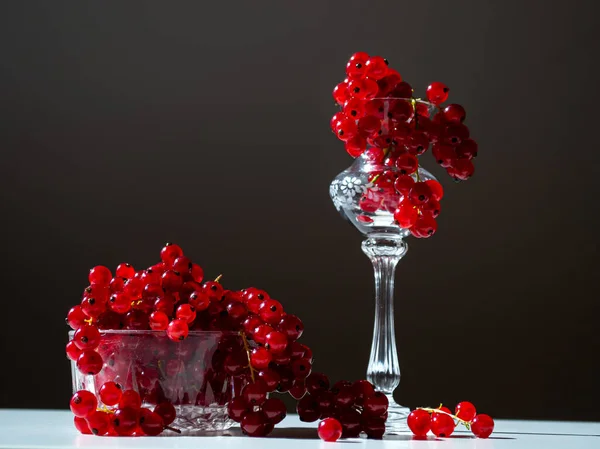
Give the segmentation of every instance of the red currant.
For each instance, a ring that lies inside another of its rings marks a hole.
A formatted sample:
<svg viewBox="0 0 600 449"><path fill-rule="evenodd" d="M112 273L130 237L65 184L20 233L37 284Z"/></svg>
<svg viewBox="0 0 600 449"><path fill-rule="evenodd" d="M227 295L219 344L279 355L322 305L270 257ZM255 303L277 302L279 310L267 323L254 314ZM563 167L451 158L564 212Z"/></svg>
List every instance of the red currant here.
<svg viewBox="0 0 600 449"><path fill-rule="evenodd" d="M228 404L228 415L234 422L240 423L245 415L252 411L253 407L246 403L246 401L241 397L234 397Z"/></svg>
<svg viewBox="0 0 600 449"><path fill-rule="evenodd" d="M169 268L171 268L176 258L183 256L183 250L179 246L175 244L167 243L162 249L160 255L161 259L165 265Z"/></svg>
<svg viewBox="0 0 600 449"><path fill-rule="evenodd" d="M244 415L242 419L240 424L242 432L247 435L252 437L265 436L272 431L273 425L269 421L266 415L261 411L253 411Z"/></svg>
<svg viewBox="0 0 600 449"><path fill-rule="evenodd" d="M303 379L307 377L310 373L312 368L312 364L310 359L306 358L302 358L293 361L291 367L293 372L296 379Z"/></svg>
<svg viewBox="0 0 600 449"><path fill-rule="evenodd" d="M169 322L169 318L164 312L160 311L155 311L150 314L149 319L149 325L152 330L162 331L167 329Z"/></svg>
<svg viewBox="0 0 600 449"><path fill-rule="evenodd" d="M492 418L488 415L484 414L479 414L474 417L471 423L471 429L474 435L479 438L488 438L494 429L494 422Z"/></svg>
<svg viewBox="0 0 600 449"><path fill-rule="evenodd" d="M477 156L478 149L478 145L474 140L469 138L462 141L460 145L456 149L456 154L459 159L471 159Z"/></svg>
<svg viewBox="0 0 600 449"><path fill-rule="evenodd" d="M299 417L300 421L307 422L313 422L318 420L321 414L318 403L315 398L310 395L306 395L298 401L297 406L297 413Z"/></svg>
<svg viewBox="0 0 600 449"><path fill-rule="evenodd" d="M108 381L103 384L100 388L98 393L102 403L108 406L115 406L120 401L122 394L122 390L120 385L112 381Z"/></svg>
<svg viewBox="0 0 600 449"><path fill-rule="evenodd" d="M467 401L463 401L456 405L455 410L455 415L459 418L463 420L468 422L472 421L476 414L476 410L475 406L471 403Z"/></svg>
<svg viewBox="0 0 600 449"><path fill-rule="evenodd" d="M267 369L272 359L272 355L267 349L262 347L258 347L253 349L251 353L250 360L251 364L255 369L260 370Z"/></svg>
<svg viewBox="0 0 600 449"><path fill-rule="evenodd" d="M437 230L437 223L435 219L431 216L427 215L421 215L410 229L412 235L423 238L431 237Z"/></svg>
<svg viewBox="0 0 600 449"><path fill-rule="evenodd" d="M417 409L412 411L409 415L407 419L408 426L414 435L418 437L425 437L431 428L431 417L430 413L421 409Z"/></svg>
<svg viewBox="0 0 600 449"><path fill-rule="evenodd" d="M69 310L66 320L68 325L73 329L76 330L80 327L84 325L87 318L86 314L83 311L81 305L76 305Z"/></svg>
<svg viewBox="0 0 600 449"><path fill-rule="evenodd" d="M443 167L446 168L451 166L457 158L456 151L452 146L441 144L435 144L432 149L432 153L437 163Z"/></svg>
<svg viewBox="0 0 600 449"><path fill-rule="evenodd" d="M127 408L122 409L117 409L112 416L112 426L119 436L129 436L133 434L137 428L139 423L138 418L138 411L133 409Z"/></svg>
<svg viewBox="0 0 600 449"><path fill-rule="evenodd" d="M443 198L443 188L441 184L437 181L432 179L433 180L428 180L424 182L429 186L429 187L431 191L431 196L434 200L439 201Z"/></svg>
<svg viewBox="0 0 600 449"><path fill-rule="evenodd" d="M376 81L372 79L368 78L358 79L351 80L348 84L348 92L352 98L356 98L362 100L369 99L373 99L376 95L378 91L378 85Z"/></svg>
<svg viewBox="0 0 600 449"><path fill-rule="evenodd" d="M409 175L417 171L419 165L417 157L409 153L404 153L399 155L395 162L396 167L397 167L401 174L405 175Z"/></svg>
<svg viewBox="0 0 600 449"><path fill-rule="evenodd" d="M192 305L188 304L182 304L177 308L176 313L176 318L184 320L186 323L191 324L196 318L196 310Z"/></svg>
<svg viewBox="0 0 600 449"><path fill-rule="evenodd" d="M446 85L440 82L434 82L427 87L426 94L428 100L434 105L438 105L446 101L448 97L449 89Z"/></svg>
<svg viewBox="0 0 600 449"><path fill-rule="evenodd" d="M97 400L93 393L86 390L78 390L72 397L70 401L70 406L71 410L75 416L79 417L84 418L90 414L91 412L95 411L98 404Z"/></svg>
<svg viewBox="0 0 600 449"><path fill-rule="evenodd" d="M278 373L271 369L266 369L258 372L258 377L264 381L268 392L272 392L276 390L278 386L280 381L280 377ZM245 365L248 364L246 360Z"/></svg>
<svg viewBox="0 0 600 449"><path fill-rule="evenodd" d="M201 291L195 291L189 295L189 302L190 306L194 307L197 312L205 311L210 305L210 297L205 293Z"/></svg>
<svg viewBox="0 0 600 449"><path fill-rule="evenodd" d="M342 435L342 425L337 419L333 418L326 418L319 423L318 428L318 434L320 438L324 441L329 442L334 442L338 440Z"/></svg>
<svg viewBox="0 0 600 449"><path fill-rule="evenodd" d="M345 148L347 152L351 157L356 158L362 155L366 149L367 145L367 141L363 137L359 135L355 135L355 136L345 142Z"/></svg>
<svg viewBox="0 0 600 449"><path fill-rule="evenodd" d="M174 319L168 324L167 331L167 336L173 341L181 341L185 339L188 335L189 331L188 325L186 321L181 319Z"/></svg>
<svg viewBox="0 0 600 449"><path fill-rule="evenodd" d="M366 69L365 65L369 58L368 54L364 52L357 52L351 56L346 66L346 74L351 78L360 78L364 77L366 73Z"/></svg>
<svg viewBox="0 0 600 449"><path fill-rule="evenodd" d="M74 424L76 428L81 434L88 435L92 434L91 430L90 430L86 420L83 418L75 416L74 419Z"/></svg>
<svg viewBox="0 0 600 449"><path fill-rule="evenodd" d="M73 340L79 349L83 350L86 349L95 349L99 345L101 337L99 331L97 327L93 325L85 324L75 331L73 338Z"/></svg>
<svg viewBox="0 0 600 449"><path fill-rule="evenodd" d="M102 358L99 353L94 350L89 349L87 350L83 350L79 356L76 362L77 367L82 374L94 375L98 374L102 370L103 364Z"/></svg>
<svg viewBox="0 0 600 449"><path fill-rule="evenodd" d="M97 284L103 286L108 286L113 276L111 272L107 267L103 266L96 266L90 270L88 277L90 284Z"/></svg>
<svg viewBox="0 0 600 449"><path fill-rule="evenodd" d="M353 391L355 398L355 400L358 405L362 405L367 397L372 396L375 392L374 387L369 381L365 380L357 380L352 386Z"/></svg>
<svg viewBox="0 0 600 449"><path fill-rule="evenodd" d="M353 137L357 134L358 130L357 126L354 120L347 118L345 118L338 121L335 131L338 138L343 141L347 141Z"/></svg>
<svg viewBox="0 0 600 449"><path fill-rule="evenodd" d="M341 82L334 87L332 94L335 101L340 106L344 104L350 97L347 89L348 85L346 82Z"/></svg>
<svg viewBox="0 0 600 449"><path fill-rule="evenodd" d="M453 419L449 415L442 413L433 413L433 416L431 418L431 430L433 434L437 437L449 437L453 432L455 428L455 424Z"/></svg>
<svg viewBox="0 0 600 449"><path fill-rule="evenodd" d="M461 142L469 138L470 134L469 129L463 124L451 124L445 127L441 135L442 143L455 147L461 144Z"/></svg>
<svg viewBox="0 0 600 449"><path fill-rule="evenodd" d="M164 429L163 421L161 416L156 413L151 411L147 409L140 409L140 417L139 421L140 427L143 433L148 436L155 436L160 434Z"/></svg>
<svg viewBox="0 0 600 449"><path fill-rule="evenodd" d="M466 116L466 111L461 105L457 104L450 104L444 108L443 112L443 116L446 122L451 123L461 123L465 120Z"/></svg>
<svg viewBox="0 0 600 449"><path fill-rule="evenodd" d="M465 159L459 159L454 161L452 166L448 168L448 172L454 179L464 181L470 178L473 174L475 169L473 164L471 160Z"/></svg>
<svg viewBox="0 0 600 449"><path fill-rule="evenodd" d="M334 114L330 121L330 126L332 131L335 133L336 128L337 124L340 120L345 119L346 117L344 113L340 111Z"/></svg>
<svg viewBox="0 0 600 449"><path fill-rule="evenodd" d="M262 404L261 409L266 416L270 423L274 425L279 423L285 418L287 413L285 404L280 399L276 398L269 398Z"/></svg>
<svg viewBox="0 0 600 449"><path fill-rule="evenodd" d="M385 59L379 56L372 56L366 61L365 66L365 72L366 76L375 80L379 80L383 78L387 74L388 70L388 65Z"/></svg>
<svg viewBox="0 0 600 449"><path fill-rule="evenodd" d="M190 271L191 276L194 282L199 283L203 281L204 276L204 272L201 266L197 264L193 263L192 264Z"/></svg>
<svg viewBox="0 0 600 449"><path fill-rule="evenodd" d="M385 432L385 420L381 418L377 417L369 418L363 423L363 429L366 434L368 438L377 439L382 439Z"/></svg>
<svg viewBox="0 0 600 449"><path fill-rule="evenodd" d="M210 300L214 302L222 301L224 290L222 286L219 282L213 281L206 281L202 286L202 292L209 296Z"/></svg>
<svg viewBox="0 0 600 449"><path fill-rule="evenodd" d="M364 398L363 407L363 414L371 416L378 417L384 414L387 410L389 403L388 399L386 395L380 392L376 392L372 395Z"/></svg>
<svg viewBox="0 0 600 449"><path fill-rule="evenodd" d="M135 274L136 273L135 269L131 264L127 263L122 263L118 265L115 273L116 277L119 277L127 279L132 278Z"/></svg>
<svg viewBox="0 0 600 449"><path fill-rule="evenodd" d="M183 279L180 273L176 271L172 270L168 270L161 276L161 285L164 291L169 292L173 292L177 291L181 287L183 283Z"/></svg>
<svg viewBox="0 0 600 449"><path fill-rule="evenodd" d="M415 181L411 176L405 175L401 175L396 178L394 182L394 186L397 192L403 196L407 196L414 185Z"/></svg>
<svg viewBox="0 0 600 449"><path fill-rule="evenodd" d="M283 313L283 309L282 305L278 301L271 299L262 302L260 305L258 310L260 318L269 324L274 325L278 324L282 317Z"/></svg>
<svg viewBox="0 0 600 449"><path fill-rule="evenodd" d="M78 348L74 341L73 342L72 340L67 343L66 348L66 353L68 358L73 361L76 361L79 356L81 353L81 349Z"/></svg>
<svg viewBox="0 0 600 449"><path fill-rule="evenodd" d="M410 200L404 198L399 204L397 208L394 213L394 218L395 220L401 228L408 229L414 225L417 220L419 216L418 211Z"/></svg>
<svg viewBox="0 0 600 449"><path fill-rule="evenodd" d="M87 416L86 420L90 430L91 430L92 434L100 436L106 434L109 430L111 426L111 415L104 411L93 411Z"/></svg>
<svg viewBox="0 0 600 449"><path fill-rule="evenodd" d="M123 392L120 399L119 398L118 407L122 409L125 408L130 408L136 410L140 409L142 401L140 395L136 391L132 390L127 390Z"/></svg>
<svg viewBox="0 0 600 449"><path fill-rule="evenodd" d="M278 325L278 330L284 333L290 341L294 341L299 339L303 333L304 329L304 326L301 320L297 316L290 314L288 314L282 317Z"/></svg>
<svg viewBox="0 0 600 449"><path fill-rule="evenodd" d="M111 295L108 301L108 305L109 309L119 314L123 314L127 312L131 309L132 303L132 299L127 293L123 292L118 292Z"/></svg>
<svg viewBox="0 0 600 449"><path fill-rule="evenodd" d="M162 419L165 426L170 425L175 419L176 415L176 411L172 403L168 402L161 402L154 408L154 412L160 415Z"/></svg>
<svg viewBox="0 0 600 449"><path fill-rule="evenodd" d="M316 372L312 372L305 380L305 385L307 390L310 394L317 395L321 392L328 390L330 384L328 378L325 374Z"/></svg>
<svg viewBox="0 0 600 449"><path fill-rule="evenodd" d="M307 392L304 379L295 379L292 386L291 387L288 392L294 399L298 400L302 398L306 393Z"/></svg>

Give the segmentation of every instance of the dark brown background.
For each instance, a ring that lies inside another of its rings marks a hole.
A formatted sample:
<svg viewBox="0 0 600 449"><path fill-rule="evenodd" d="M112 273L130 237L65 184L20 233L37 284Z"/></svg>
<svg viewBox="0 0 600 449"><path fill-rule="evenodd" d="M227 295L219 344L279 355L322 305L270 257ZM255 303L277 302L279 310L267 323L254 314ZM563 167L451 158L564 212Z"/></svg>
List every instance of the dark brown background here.
<svg viewBox="0 0 600 449"><path fill-rule="evenodd" d="M90 266L128 261L142 268L154 262L164 241L177 242L213 276L223 272L227 287L261 286L303 318L307 329L303 341L315 349L316 367L335 378L363 378L370 346L373 310L371 266L360 250L360 235L339 218L328 197L328 184L351 160L329 130L329 118L335 110L329 92L342 77L346 59L356 49L383 55L422 93L429 82L440 79L451 87L451 99L467 106L468 124L481 145L475 178L458 186L441 177L447 188L437 236L429 240L410 241L410 251L398 268L396 324L403 377L396 397L409 407L470 399L483 411L502 418L600 419L598 378L598 177L600 170L597 121L600 99L596 61L600 36L591 1L550 2L542 1L367 1L77 2L0 2L0 205L2 213L1 335L0 407L66 407L70 392L69 365L64 355L66 310L78 301Z"/></svg>

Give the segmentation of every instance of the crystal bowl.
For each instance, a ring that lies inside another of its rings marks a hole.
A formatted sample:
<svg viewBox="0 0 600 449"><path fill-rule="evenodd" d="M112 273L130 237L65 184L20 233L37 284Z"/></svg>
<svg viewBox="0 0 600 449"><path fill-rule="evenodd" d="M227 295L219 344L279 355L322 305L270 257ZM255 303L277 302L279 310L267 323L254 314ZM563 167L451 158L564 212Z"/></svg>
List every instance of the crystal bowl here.
<svg viewBox="0 0 600 449"><path fill-rule="evenodd" d="M226 430L235 424L227 415L227 405L231 398L240 393L242 380L226 374L223 367L225 357L233 350L243 348L243 341L236 332L209 331L191 331L185 340L178 342L171 341L163 331L141 330L101 330L101 340L97 350L104 362L101 371L95 375L85 375L78 370L75 362L71 362L73 391L87 390L95 394L102 408L98 391L105 382L112 381L120 385L124 391L132 389L140 394L143 407L152 408L161 402L171 402L177 411L176 419L170 426L180 430L182 435L192 435L212 431ZM74 331L70 331L69 338L73 338ZM164 435L177 433L164 431Z"/></svg>

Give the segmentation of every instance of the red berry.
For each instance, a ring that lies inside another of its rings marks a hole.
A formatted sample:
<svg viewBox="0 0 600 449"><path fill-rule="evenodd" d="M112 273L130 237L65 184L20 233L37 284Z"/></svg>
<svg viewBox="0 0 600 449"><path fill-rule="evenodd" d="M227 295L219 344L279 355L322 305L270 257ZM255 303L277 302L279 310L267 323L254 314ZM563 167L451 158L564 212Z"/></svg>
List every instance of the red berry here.
<svg viewBox="0 0 600 449"><path fill-rule="evenodd" d="M205 311L210 305L210 297L205 293L201 291L194 291L189 298L189 304L194 307L197 312Z"/></svg>
<svg viewBox="0 0 600 449"><path fill-rule="evenodd" d="M397 84L401 82L402 79L399 73L393 69L390 69L388 65L387 73L385 76L377 81L379 86L378 97L387 97Z"/></svg>
<svg viewBox="0 0 600 449"><path fill-rule="evenodd" d="M351 78L363 78L366 73L366 63L369 58L368 54L364 52L357 52L351 56L346 66L346 74Z"/></svg>
<svg viewBox="0 0 600 449"><path fill-rule="evenodd" d="M374 133L380 130L381 126L380 119L373 115L367 115L360 118L358 122L358 131L362 134L367 135L365 136L370 136ZM374 101L381 101L379 100L371 100Z"/></svg>
<svg viewBox="0 0 600 449"><path fill-rule="evenodd" d="M149 324L151 329L159 331L166 330L168 326L169 322L169 318L164 312L160 311L156 311L151 313L149 317Z"/></svg>
<svg viewBox="0 0 600 449"><path fill-rule="evenodd" d="M252 406L259 406L266 400L268 391L266 383L262 379L257 379L256 382L247 384L244 386L241 392L241 396L248 405Z"/></svg>
<svg viewBox="0 0 600 449"><path fill-rule="evenodd" d="M406 143L406 147L409 152L414 155L420 155L424 153L428 149L429 145L429 139L426 133L422 131L418 130L413 130L410 135L408 142Z"/></svg>
<svg viewBox="0 0 600 449"><path fill-rule="evenodd" d="M415 205L421 205L427 203L432 194L430 187L424 182L417 182L411 189L408 196L411 202Z"/></svg>
<svg viewBox="0 0 600 449"><path fill-rule="evenodd" d="M76 361L79 356L81 353L81 349L78 348L74 341L70 340L66 345L66 353L68 358L73 361Z"/></svg>
<svg viewBox="0 0 600 449"><path fill-rule="evenodd" d="M352 386L352 387L356 402L358 405L362 405L366 398L372 396L375 392L374 386L370 382L366 380L357 380Z"/></svg>
<svg viewBox="0 0 600 449"><path fill-rule="evenodd" d="M183 256L183 250L179 246L175 244L167 243L162 249L160 255L161 259L167 268L171 268L176 258Z"/></svg>
<svg viewBox="0 0 600 449"><path fill-rule="evenodd" d="M417 220L414 225L410 228L411 234L417 237L426 238L431 237L437 230L437 223L435 219L431 216L427 215L421 215Z"/></svg>
<svg viewBox="0 0 600 449"><path fill-rule="evenodd" d="M183 279L180 273L176 271L172 270L168 270L161 276L161 285L164 291L169 292L173 292L177 291L181 287L183 283Z"/></svg>
<svg viewBox="0 0 600 449"><path fill-rule="evenodd" d="M328 390L330 383L328 378L325 374L316 372L312 372L305 380L305 384L307 391L311 394L316 395L324 391Z"/></svg>
<svg viewBox="0 0 600 449"><path fill-rule="evenodd" d="M140 409L140 417L139 421L140 427L143 433L148 436L154 436L158 435L163 431L164 427L162 417L158 414L147 409Z"/></svg>
<svg viewBox="0 0 600 449"><path fill-rule="evenodd" d="M344 113L340 111L340 112L335 113L332 117L330 121L330 126L332 131L335 133L335 131L337 124L341 119L345 119L346 117Z"/></svg>
<svg viewBox="0 0 600 449"><path fill-rule="evenodd" d="M455 415L459 418L463 420L468 422L472 421L476 414L476 410L475 406L471 403L467 401L463 401L456 405L455 410Z"/></svg>
<svg viewBox="0 0 600 449"><path fill-rule="evenodd" d="M298 400L302 398L306 393L307 392L305 384L305 379L295 379L292 385L289 389L289 393L294 399Z"/></svg>
<svg viewBox="0 0 600 449"><path fill-rule="evenodd" d="M471 423L471 429L474 435L479 438L488 438L493 431L494 427L494 422L492 418L488 415L484 414L480 414L475 416Z"/></svg>
<svg viewBox="0 0 600 449"><path fill-rule="evenodd" d="M342 436L345 438L353 438L358 437L362 430L361 421L361 415L356 409L352 408L348 408L339 412L338 417L340 422L342 426Z"/></svg>
<svg viewBox="0 0 600 449"><path fill-rule="evenodd" d="M448 97L449 89L446 85L440 82L434 82L427 87L426 94L428 100L434 105L438 105L446 101Z"/></svg>
<svg viewBox="0 0 600 449"><path fill-rule="evenodd" d="M394 186L397 192L404 196L407 196L414 185L415 181L411 176L405 175L401 175L396 178L394 182Z"/></svg>
<svg viewBox="0 0 600 449"><path fill-rule="evenodd" d="M466 116L466 111L461 105L457 104L450 104L444 108L443 113L444 118L446 122L451 123L461 123L465 120Z"/></svg>
<svg viewBox="0 0 600 449"><path fill-rule="evenodd" d="M114 293L123 291L127 279L123 277L115 277L110 281L109 285L111 294L112 293Z"/></svg>
<svg viewBox="0 0 600 449"><path fill-rule="evenodd" d="M338 138L343 141L347 141L356 135L358 131L357 125L353 119L345 118L338 121L336 125L335 131Z"/></svg>
<svg viewBox="0 0 600 449"><path fill-rule="evenodd" d="M259 324L254 330L253 334L253 338L256 342L264 345L266 342L266 335L273 331L273 327L270 326L266 324Z"/></svg>
<svg viewBox="0 0 600 449"><path fill-rule="evenodd" d="M240 397L234 397L228 404L228 414L231 419L236 422L240 423L245 415L252 411L253 407L246 403L244 399Z"/></svg>
<svg viewBox="0 0 600 449"><path fill-rule="evenodd" d="M438 217L441 211L441 207L440 202L432 198L431 198L428 203L424 204L421 209L421 211L424 215L428 215L434 218Z"/></svg>
<svg viewBox="0 0 600 449"><path fill-rule="evenodd" d="M185 339L188 335L189 331L188 325L186 321L181 319L173 319L169 324L167 328L167 336L173 341L181 341Z"/></svg>
<svg viewBox="0 0 600 449"><path fill-rule="evenodd" d="M81 308L85 315L90 318L98 318L102 313L106 311L107 298L96 297L90 296L86 296L81 303Z"/></svg>
<svg viewBox="0 0 600 449"><path fill-rule="evenodd" d="M350 98L350 96L347 89L348 85L346 82L341 82L335 86L332 93L333 97L337 104L341 106L342 105Z"/></svg>
<svg viewBox="0 0 600 449"><path fill-rule="evenodd" d="M255 369L260 370L267 369L272 359L271 353L266 349L262 347L258 347L253 349L250 356L251 360L251 364Z"/></svg>
<svg viewBox="0 0 600 449"><path fill-rule="evenodd" d="M140 310L131 310L124 316L124 328L132 330L145 330L149 329L149 319L148 314Z"/></svg>
<svg viewBox="0 0 600 449"><path fill-rule="evenodd" d="M347 408L351 406L355 403L356 397L355 393L351 385L347 385L335 390L335 395L334 399L336 407L341 409L343 408Z"/></svg>
<svg viewBox="0 0 600 449"><path fill-rule="evenodd" d="M262 404L261 409L266 416L270 423L274 425L279 423L285 418L287 413L285 404L280 399L276 398L269 398Z"/></svg>
<svg viewBox="0 0 600 449"><path fill-rule="evenodd" d="M460 159L471 159L477 156L478 149L478 145L474 140L469 138L462 141L460 145L456 149L456 156Z"/></svg>
<svg viewBox="0 0 600 449"><path fill-rule="evenodd" d="M311 360L308 358L301 358L293 361L291 367L293 372L296 379L303 379L307 377L310 373L312 368Z"/></svg>
<svg viewBox="0 0 600 449"><path fill-rule="evenodd" d="M465 181L470 178L473 174L475 169L473 164L471 160L465 159L459 159L454 161L452 166L448 168L448 172L453 179Z"/></svg>
<svg viewBox="0 0 600 449"><path fill-rule="evenodd" d="M379 80L383 78L387 74L388 70L388 65L385 59L379 56L373 56L368 59L365 64L365 72L366 76L375 80Z"/></svg>
<svg viewBox="0 0 600 449"><path fill-rule="evenodd" d="M134 267L131 264L127 263L122 263L118 265L115 273L116 277L120 277L122 278L129 279L133 277L135 275L136 271Z"/></svg>
<svg viewBox="0 0 600 449"><path fill-rule="evenodd" d="M103 286L108 286L113 276L111 272L107 267L103 266L96 266L90 270L88 277L90 284L97 284Z"/></svg>
<svg viewBox="0 0 600 449"><path fill-rule="evenodd" d="M142 401L140 395L136 391L132 390L125 390L122 394L120 399L118 403L118 408L122 409L125 408L130 408L134 410L140 409Z"/></svg>
<svg viewBox="0 0 600 449"><path fill-rule="evenodd" d="M443 144L435 144L432 149L432 153L437 163L443 167L446 168L451 166L457 158L455 149L451 146Z"/></svg>
<svg viewBox="0 0 600 449"><path fill-rule="evenodd" d="M73 329L76 330L80 327L84 325L87 318L86 314L83 311L81 305L76 305L69 310L66 320L68 325Z"/></svg>
<svg viewBox="0 0 600 449"><path fill-rule="evenodd" d="M260 305L258 310L260 318L264 321L269 324L274 325L278 324L282 317L284 311L282 305L278 301L271 299L262 302Z"/></svg>
<svg viewBox="0 0 600 449"><path fill-rule="evenodd" d="M413 94L413 90L410 84L404 81L403 81L399 83L398 83L391 92L390 95L391 97L400 98L411 98Z"/></svg>
<svg viewBox="0 0 600 449"><path fill-rule="evenodd" d="M201 283L204 277L204 272L201 266L197 265L199 264L192 263L192 266L190 270L191 276L194 282Z"/></svg>
<svg viewBox="0 0 600 449"><path fill-rule="evenodd" d="M77 367L82 374L94 375L98 374L102 370L103 364L102 358L99 353L94 350L87 349L89 350L83 350L79 356L76 362Z"/></svg>
<svg viewBox="0 0 600 449"><path fill-rule="evenodd" d="M333 418L326 418L319 423L318 428L318 434L320 438L324 441L329 442L334 442L338 440L342 435L342 425L337 419Z"/></svg>
<svg viewBox="0 0 600 449"><path fill-rule="evenodd" d="M313 422L318 420L321 414L318 403L313 396L307 394L303 398L298 401L297 406L297 413L299 417L300 421L307 422Z"/></svg>
<svg viewBox="0 0 600 449"><path fill-rule="evenodd" d="M371 99L375 97L378 91L378 85L376 81L372 79L368 78L362 79L355 79L351 80L348 84L348 91L351 98L355 98L363 100L367 99Z"/></svg>
<svg viewBox="0 0 600 449"><path fill-rule="evenodd" d="M404 153L399 155L395 162L396 167L397 167L401 174L405 175L409 175L417 171L419 165L417 157L409 153Z"/></svg>
<svg viewBox="0 0 600 449"><path fill-rule="evenodd" d="M437 437L449 437L453 432L455 428L455 424L453 419L449 415L442 413L433 413L431 420L431 430L433 434Z"/></svg>
<svg viewBox="0 0 600 449"><path fill-rule="evenodd" d="M108 301L108 305L109 309L119 314L123 314L127 312L131 309L132 303L132 299L127 293L123 292L118 292L111 295Z"/></svg>
<svg viewBox="0 0 600 449"><path fill-rule="evenodd" d="M162 402L154 408L154 412L160 415L162 419L165 426L170 425L175 419L176 415L176 411L172 403L168 402Z"/></svg>
<svg viewBox="0 0 600 449"><path fill-rule="evenodd" d="M103 404L108 406L112 406L116 405L120 401L122 394L122 390L120 385L112 381L108 381L103 384L100 388L98 393L101 400Z"/></svg>
<svg viewBox="0 0 600 449"><path fill-rule="evenodd" d="M86 419L87 423L92 434L100 436L106 434L109 430L111 426L111 415L104 411L93 411Z"/></svg>
<svg viewBox="0 0 600 449"><path fill-rule="evenodd" d="M247 413L242 419L241 423L241 429L243 433L249 436L256 437L261 436L265 436L272 431L273 425L269 421L266 415L261 411L255 411Z"/></svg>
<svg viewBox="0 0 600 449"><path fill-rule="evenodd" d="M366 434L368 438L377 439L382 439L385 432L385 420L381 418L376 417L372 418L367 418L363 424L363 429Z"/></svg>
<svg viewBox="0 0 600 449"><path fill-rule="evenodd" d="M440 201L443 197L443 188L441 184L437 181L432 179L433 180L428 180L424 182L429 186L429 187L431 191L431 197L435 200Z"/></svg>
<svg viewBox="0 0 600 449"><path fill-rule="evenodd" d="M192 267L192 263L190 259L188 257L184 256L179 256L174 260L172 268L173 270L178 272L183 275L185 272L186 274L190 273Z"/></svg>
<svg viewBox="0 0 600 449"><path fill-rule="evenodd" d="M442 143L455 147L461 144L463 141L468 139L470 135L469 129L463 124L451 124L446 126L442 132L441 139Z"/></svg>
<svg viewBox="0 0 600 449"><path fill-rule="evenodd" d="M418 210L410 200L404 198L399 204L397 208L394 213L394 218L395 220L401 228L408 229L412 227L415 224L419 217Z"/></svg>
<svg viewBox="0 0 600 449"><path fill-rule="evenodd" d="M75 416L74 419L74 424L76 428L81 434L88 435L92 434L91 430L90 430L86 420L83 418Z"/></svg>
<svg viewBox="0 0 600 449"><path fill-rule="evenodd" d="M139 423L138 420L138 410L134 410L129 408L125 408L116 410L112 417L112 426L119 436L129 436L133 434L137 428Z"/></svg>
<svg viewBox="0 0 600 449"><path fill-rule="evenodd" d="M288 314L282 317L278 325L278 330L284 333L290 341L294 341L299 339L303 333L304 329L304 326L301 320L297 316L290 314Z"/></svg>
<svg viewBox="0 0 600 449"><path fill-rule="evenodd" d="M98 404L96 397L90 392L86 390L78 390L72 397L70 401L70 406L71 410L75 416L79 417L84 418L90 414L91 412L95 411Z"/></svg>
<svg viewBox="0 0 600 449"><path fill-rule="evenodd" d="M345 148L348 154L354 158L356 158L362 155L366 149L367 145L367 141L363 137L359 135L355 135L355 136L345 142Z"/></svg>
<svg viewBox="0 0 600 449"><path fill-rule="evenodd" d="M202 292L209 296L210 300L214 302L217 302L222 300L224 290L222 286L219 282L213 281L206 281L202 286Z"/></svg>
<svg viewBox="0 0 600 449"><path fill-rule="evenodd" d="M384 414L387 410L389 403L388 399L385 394L379 392L375 392L374 394L365 398L363 404L363 413L369 416L378 417Z"/></svg>
<svg viewBox="0 0 600 449"><path fill-rule="evenodd" d="M288 340L286 335L281 332L277 331L272 331L266 335L265 340L265 347L270 350L272 354L280 354L284 352L288 345Z"/></svg>
<svg viewBox="0 0 600 449"><path fill-rule="evenodd" d="M411 412L407 418L407 422L408 426L414 435L418 437L425 437L431 428L431 417L430 413L424 410L420 409L416 409Z"/></svg>
<svg viewBox="0 0 600 449"><path fill-rule="evenodd" d="M365 104L364 100L362 100L355 98L350 98L345 102L342 110L346 116L350 119L355 120L359 119L365 115Z"/></svg>
<svg viewBox="0 0 600 449"><path fill-rule="evenodd" d="M191 324L196 318L196 311L194 307L190 304L182 304L177 308L176 313L176 318L184 320L186 323Z"/></svg>

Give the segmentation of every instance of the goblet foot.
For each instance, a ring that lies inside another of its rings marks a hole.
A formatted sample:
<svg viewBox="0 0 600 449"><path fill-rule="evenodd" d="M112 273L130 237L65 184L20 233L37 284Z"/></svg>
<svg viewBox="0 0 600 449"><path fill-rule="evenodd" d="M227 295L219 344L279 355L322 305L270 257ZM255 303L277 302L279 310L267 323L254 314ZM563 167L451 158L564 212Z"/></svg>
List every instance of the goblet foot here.
<svg viewBox="0 0 600 449"><path fill-rule="evenodd" d="M388 412L388 417L386 423L386 434L401 434L410 433L407 423L407 418L410 412L409 408L400 405L396 402L391 394L386 394L389 401Z"/></svg>

